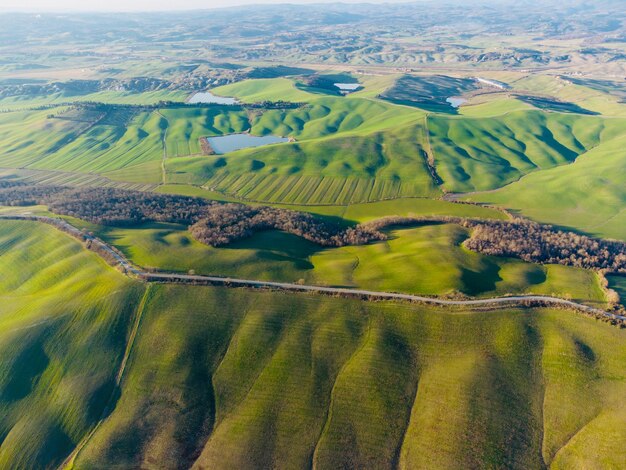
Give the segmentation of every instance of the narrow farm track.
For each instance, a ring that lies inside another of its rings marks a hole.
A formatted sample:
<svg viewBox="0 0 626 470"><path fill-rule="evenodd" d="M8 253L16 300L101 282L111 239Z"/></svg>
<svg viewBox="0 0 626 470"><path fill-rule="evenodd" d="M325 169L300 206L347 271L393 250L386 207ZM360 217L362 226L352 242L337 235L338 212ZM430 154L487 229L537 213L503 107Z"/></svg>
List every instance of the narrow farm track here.
<svg viewBox="0 0 626 470"><path fill-rule="evenodd" d="M18 215L1 215L0 219L37 221L51 225L81 240L85 240L92 248L96 246L98 253L103 251L112 257L125 273L135 276L147 282L199 284L232 287L262 288L287 291L354 297L366 300L398 300L443 306L468 307L520 306L524 307L551 306L571 308L585 313L604 316L611 319L626 320L626 316L619 315L580 303L556 297L541 295L523 295L463 300L455 300L390 292L385 292L357 289L295 284L282 282L264 281L226 277L158 272L147 272L135 266L118 251L103 241L81 231L64 220L42 216Z"/></svg>

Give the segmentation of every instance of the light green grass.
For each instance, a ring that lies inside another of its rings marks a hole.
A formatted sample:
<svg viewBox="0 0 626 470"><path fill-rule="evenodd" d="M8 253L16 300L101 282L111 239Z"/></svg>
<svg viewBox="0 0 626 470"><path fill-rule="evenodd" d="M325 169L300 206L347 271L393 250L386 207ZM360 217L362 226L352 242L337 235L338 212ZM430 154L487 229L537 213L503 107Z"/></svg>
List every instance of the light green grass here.
<svg viewBox="0 0 626 470"><path fill-rule="evenodd" d="M528 293L558 295L603 305L604 296L595 274L581 269L558 266L541 266L510 259L490 257L471 252L459 245L468 237L467 231L459 226L449 224L445 225L428 225L415 228L389 231L389 241L362 246L346 247L324 251L311 257L314 270L312 277L318 283L358 287L380 291L391 291L421 294L448 294L460 292L472 296L494 296L512 293Z"/></svg>
<svg viewBox="0 0 626 470"><path fill-rule="evenodd" d="M352 466L381 468L435 466L439 468L479 467L534 468L550 465L620 466L624 461L619 446L624 436L619 397L626 387L621 353L611 346L623 340L624 332L564 311L509 311L451 315L443 310L385 304L363 304L355 301L195 287L161 286L148 302L118 407L90 441L77 460L78 466L118 464L135 467L159 460L161 467L190 466L199 452L196 464L207 468L254 468L270 466L332 468ZM602 418L575 411L563 396L589 407ZM582 452L600 442L610 453ZM558 451L554 460L545 449L549 446Z"/></svg>
<svg viewBox="0 0 626 470"><path fill-rule="evenodd" d="M118 126L102 124L97 124L58 148L49 150L47 155L40 156L39 160L31 165L32 168L66 171L91 172L105 172L162 158L162 137L167 124L159 114L145 112L137 115L125 126Z"/></svg>
<svg viewBox="0 0 626 470"><path fill-rule="evenodd" d="M542 266L511 259L490 257L471 252L459 246L469 236L466 230L456 225L431 225L389 231L390 240L363 246L324 249L295 236L276 231L261 232L248 239L220 248L213 248L195 241L183 227L170 224L151 224L138 228L103 228L93 227L102 238L121 249L132 261L141 266L181 272L192 270L197 273L244 278L293 282L301 279L314 284L355 287L373 290L437 295L462 293L473 296L494 296L512 293L528 293L557 295L599 305L604 305L604 296L595 273L581 269L561 266Z"/></svg>
<svg viewBox="0 0 626 470"><path fill-rule="evenodd" d="M538 309L467 312L389 303L372 303L311 295L206 287L154 285L150 288L118 395L110 412L76 457L75 468L188 467L195 463L208 468L308 467L443 468L495 467L518 468L621 468L625 463L622 451L626 425L621 399L626 391L625 352L617 346L625 341L624 331L571 312ZM0 468L25 469L57 466L94 425L108 399L130 326L143 289L109 268L66 235L34 222L0 222L0 276L10 281L1 287L0 424L3 440L0 450Z"/></svg>
<svg viewBox="0 0 626 470"><path fill-rule="evenodd" d="M437 170L447 190L459 192L494 189L517 180L525 174L571 163L579 156L599 145L620 135L625 124L623 120L605 119L600 117L570 115L535 111L521 111L494 118L459 118L431 117L428 121L431 147L434 153Z"/></svg>
<svg viewBox="0 0 626 470"><path fill-rule="evenodd" d="M247 80L215 88L211 92L219 96L235 97L243 102L248 103L267 101L276 101L307 102L318 95L305 92L297 88L292 80L285 78L275 78L273 79L255 79Z"/></svg>
<svg viewBox="0 0 626 470"><path fill-rule="evenodd" d="M617 292L620 298L620 303L626 308L626 276L608 276L607 278L609 281L609 287Z"/></svg>
<svg viewBox="0 0 626 470"><path fill-rule="evenodd" d="M233 111L226 107L216 107L206 108L188 108L164 109L159 112L169 123L166 142L166 148L168 157L184 156L188 155L201 154L199 139L202 137L242 132L249 129L248 117L245 111Z"/></svg>
<svg viewBox="0 0 626 470"><path fill-rule="evenodd" d="M506 215L502 212L490 208L474 205L458 204L445 201L420 198L408 198L350 205L343 214L343 218L360 222L368 221L388 216L431 216L444 215L476 218L499 219L506 219Z"/></svg>
<svg viewBox="0 0 626 470"><path fill-rule="evenodd" d="M472 200L500 204L519 211L523 214L539 221L575 228L597 236L626 240L626 213L624 206L626 199L626 162L623 157L623 150L626 143L626 136L622 135L595 148L579 158L574 164L528 175L521 180L498 191L473 195L467 198Z"/></svg>
<svg viewBox="0 0 626 470"><path fill-rule="evenodd" d="M23 95L4 98L0 100L0 109L7 110L17 110L42 106L85 101L103 102L109 104L125 104L148 105L156 104L161 101L175 101L184 102L188 96L188 92L180 91L163 90L151 92L137 93L118 91L105 91L81 95L76 95L59 93L43 96L33 96Z"/></svg>
<svg viewBox="0 0 626 470"><path fill-rule="evenodd" d="M402 198L368 203L360 203L344 205L304 205L277 203L266 203L274 206L299 211L308 212L325 216L340 217L353 222L364 222L388 216L434 216L441 215L458 216L474 218L499 219L506 219L506 215L498 210L472 204L460 204L437 199L417 198ZM235 202L247 202L236 198L225 196L221 193L196 186L180 184L166 184L158 187L155 191L160 193L199 197L213 200Z"/></svg>
<svg viewBox="0 0 626 470"><path fill-rule="evenodd" d="M425 163L424 130L422 126L406 126L396 130L363 136L357 135L276 145L242 150L221 156L169 160L167 164L168 182L204 185L208 189L221 192L228 196L257 201L299 204L345 204L411 196L436 196L441 193L434 183Z"/></svg>
<svg viewBox="0 0 626 470"><path fill-rule="evenodd" d="M0 373L0 468L24 469L53 467L61 462L99 418L114 390L113 380L124 350L126 333L137 302L143 288L112 270L94 254L83 249L77 242L53 228L33 222L1 221L0 226Z"/></svg>

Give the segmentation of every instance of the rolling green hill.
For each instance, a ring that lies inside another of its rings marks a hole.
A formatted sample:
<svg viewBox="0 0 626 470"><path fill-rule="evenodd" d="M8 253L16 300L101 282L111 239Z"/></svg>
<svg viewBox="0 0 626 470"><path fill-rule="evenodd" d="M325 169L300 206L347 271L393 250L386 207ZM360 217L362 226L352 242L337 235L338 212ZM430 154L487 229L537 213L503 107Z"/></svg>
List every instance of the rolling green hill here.
<svg viewBox="0 0 626 470"><path fill-rule="evenodd" d="M103 175L115 182L155 185L163 183L199 185L224 197L253 201L298 204L345 204L411 197L437 197L441 195L440 178L446 191L466 192L496 189L516 181L530 173L541 173L556 167L564 169L582 155L607 145L623 135L624 120L620 118L542 111L499 93L482 103L465 106L454 116L389 103L367 93L368 88L380 86L373 78L364 78L365 90L346 96L327 96L303 92L288 78L245 80L219 89L215 92L232 95L245 102L297 98L304 105L294 109L249 109L219 106L166 108L154 111L129 108L107 108L105 117L63 109L11 112L0 115L0 137L8 144L0 157L0 167L22 168L69 173L66 181L86 184L81 174ZM296 142L246 149L219 156L202 156L199 138L247 131L255 135L279 135L293 137ZM527 81L531 90L541 85L554 86L550 79L542 77ZM387 77L380 81L388 86L393 82ZM165 155L164 173L161 162Z"/></svg>
<svg viewBox="0 0 626 470"><path fill-rule="evenodd" d="M128 228L89 227L104 239L120 249L139 266L182 272L192 270L196 273L290 282L302 279L311 284L364 288L371 290L433 295L460 293L472 296L491 296L525 293L556 295L602 306L606 300L596 275L590 271L557 265L541 266L516 260L484 256L465 249L460 245L468 236L468 231L454 224L435 224L388 231L390 240L367 245L325 249L296 236L276 231L261 232L248 239L232 243L226 247L214 248L196 242L185 228L172 224L148 224L142 227Z"/></svg>
<svg viewBox="0 0 626 470"><path fill-rule="evenodd" d="M1 222L0 228L0 276L10 282L2 284L2 354L0 358L0 431L0 468L26 469L59 465L81 441L72 468L158 467L253 468L260 466L334 468L349 466L382 468L435 466L441 468L488 466L512 468L622 467L626 417L621 401L626 389L624 370L623 331L567 311L539 309L463 313L416 306L224 288L154 285L146 289L112 270L64 234L33 222ZM116 376L120 378L119 392L115 392Z"/></svg>
<svg viewBox="0 0 626 470"><path fill-rule="evenodd" d="M3 222L0 227L0 358L0 468L50 468L58 464L68 455L100 418L115 389L115 377L125 349L127 335L144 287L123 277L108 267L95 254L85 251L78 243L50 227L26 222Z"/></svg>
<svg viewBox="0 0 626 470"><path fill-rule="evenodd" d="M626 162L623 157L623 150L626 143L626 136L622 135L593 149L579 158L574 164L528 175L521 180L497 191L472 195L468 199L505 205L537 220L575 228L597 236L626 240L626 212L623 207L626 200Z"/></svg>
<svg viewBox="0 0 626 470"><path fill-rule="evenodd" d="M434 154L437 170L448 190L454 192L463 192L494 189L515 181L529 172L570 164L579 156L603 143L623 134L624 120L533 111L517 111L499 117L476 119L436 116L428 117L428 127L431 147Z"/></svg>

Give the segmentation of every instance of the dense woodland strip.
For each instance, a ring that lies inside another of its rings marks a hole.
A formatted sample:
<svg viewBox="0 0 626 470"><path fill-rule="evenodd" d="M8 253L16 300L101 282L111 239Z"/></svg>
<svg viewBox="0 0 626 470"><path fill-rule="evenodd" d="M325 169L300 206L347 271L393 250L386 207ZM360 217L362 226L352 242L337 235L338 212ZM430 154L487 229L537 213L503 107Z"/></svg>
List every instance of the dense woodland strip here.
<svg viewBox="0 0 626 470"><path fill-rule="evenodd" d="M281 230L304 238L321 246L332 247L363 244L388 238L381 230L389 227L434 222L455 223L470 229L472 235L464 242L467 248L483 254L519 258L528 262L560 264L598 270L607 273L626 274L626 244L620 241L596 239L522 219L507 221L470 219L455 217L389 217L351 227L347 227L307 213L262 206L256 207L233 203L220 203L200 198L106 188L75 189L58 186L41 186L0 180L0 205L16 206L40 204L47 205L52 212L84 219L100 225L130 226L152 221L186 224L196 240L211 246L222 246L251 236L260 230Z"/></svg>
<svg viewBox="0 0 626 470"><path fill-rule="evenodd" d="M488 255L514 257L530 262L549 264L560 264L615 273L626 274L626 244L621 241L597 239L568 231L558 230L549 225L539 224L525 219L517 218L511 221L468 219L464 217L387 217L365 224L370 230L376 231L392 226L411 225L436 221L447 223L455 223L471 229L471 237L464 242L465 246L474 251Z"/></svg>
<svg viewBox="0 0 626 470"><path fill-rule="evenodd" d="M333 247L364 244L376 240L382 240L386 238L382 233L362 225L346 228L334 223L327 222L311 214L269 207L254 207L237 204L226 204L211 207L203 218L189 228L195 239L212 246L225 245L233 241L248 237L259 231L273 229L284 231L304 238L319 245Z"/></svg>

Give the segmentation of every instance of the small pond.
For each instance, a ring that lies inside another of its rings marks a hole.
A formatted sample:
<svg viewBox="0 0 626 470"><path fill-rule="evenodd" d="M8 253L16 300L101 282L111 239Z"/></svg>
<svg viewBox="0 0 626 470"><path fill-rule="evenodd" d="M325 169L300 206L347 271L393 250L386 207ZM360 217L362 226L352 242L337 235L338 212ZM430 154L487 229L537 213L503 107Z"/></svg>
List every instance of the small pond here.
<svg viewBox="0 0 626 470"><path fill-rule="evenodd" d="M290 138L269 135L267 136L255 136L245 133L239 133L207 138L207 140L213 150L217 154L223 154L245 148L256 147L271 144L288 142Z"/></svg>
<svg viewBox="0 0 626 470"><path fill-rule="evenodd" d="M467 99L466 99L459 97L449 97L445 100L454 108L458 108L461 105L467 102Z"/></svg>
<svg viewBox="0 0 626 470"><path fill-rule="evenodd" d="M353 92L357 90L361 87L361 83L334 83L334 86L340 89L341 92L345 94Z"/></svg>
<svg viewBox="0 0 626 470"><path fill-rule="evenodd" d="M206 92L200 92L196 93L190 98L188 102L192 104L199 103L208 103L226 105L231 105L238 104L238 100L234 98L230 97L223 97L214 95L208 91Z"/></svg>

